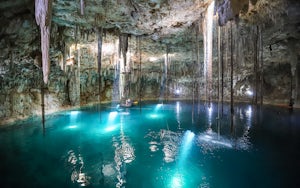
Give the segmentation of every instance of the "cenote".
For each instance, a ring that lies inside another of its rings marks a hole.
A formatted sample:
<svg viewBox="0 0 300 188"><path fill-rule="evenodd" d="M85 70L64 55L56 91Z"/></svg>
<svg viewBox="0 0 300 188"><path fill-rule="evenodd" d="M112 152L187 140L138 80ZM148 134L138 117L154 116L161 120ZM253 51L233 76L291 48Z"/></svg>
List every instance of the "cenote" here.
<svg viewBox="0 0 300 188"><path fill-rule="evenodd" d="M117 0L0 0L0 118L0 188L68 188L87 187L110 188L300 188L300 18L300 0Z"/></svg>
<svg viewBox="0 0 300 188"><path fill-rule="evenodd" d="M235 105L235 114L231 123L229 106L225 105L222 118L218 121L218 107L215 103L208 107L203 104L199 106L188 101L171 101L167 103L146 102L141 105L117 110L110 104L98 106L92 106L70 111L59 112L47 117L44 129L39 119L32 119L0 128L0 173L1 187L79 187L83 186L108 188L113 187L125 187L134 188L138 187L151 188L157 187L174 188L219 187L231 188L240 187L298 187L300 182L297 173L300 166L300 143L299 110L290 112L286 109L266 106L259 108L246 104Z"/></svg>

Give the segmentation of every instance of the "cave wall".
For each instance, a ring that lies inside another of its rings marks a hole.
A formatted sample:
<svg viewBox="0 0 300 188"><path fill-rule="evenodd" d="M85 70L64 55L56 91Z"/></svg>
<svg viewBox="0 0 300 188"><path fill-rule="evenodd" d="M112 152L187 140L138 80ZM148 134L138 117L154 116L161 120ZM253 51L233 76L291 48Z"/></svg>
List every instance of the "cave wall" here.
<svg viewBox="0 0 300 188"><path fill-rule="evenodd" d="M6 20L1 19L1 23L6 22L7 27L2 27L0 33L1 37L0 46L1 50L0 55L0 112L0 117L2 120L14 118L23 118L34 115L39 115L41 112L41 96L42 80L41 62L40 41L39 32L32 14L26 13L12 19ZM50 83L45 93L47 112L53 112L58 108L64 105L66 100L65 88L66 78L63 72L51 62L51 67L52 73L50 77Z"/></svg>
<svg viewBox="0 0 300 188"><path fill-rule="evenodd" d="M161 43L146 37L129 36L129 50L131 67L130 82L131 97L137 101L140 95L143 100L150 99L158 99L162 97L162 83L166 50L168 48L169 58L168 73L163 96L163 100L176 99L206 99L203 69L203 53L201 36L196 42L196 34L193 29L189 34L190 41L178 43ZM42 81L40 39L40 33L31 12L26 12L8 19L1 16L1 23L7 26L0 29L0 117L2 124L7 120L18 119L41 114L41 95ZM50 71L49 82L45 89L45 101L46 113L77 106L99 102L99 77L97 71L97 38L95 30L77 27L63 27L53 23L51 31L50 58ZM281 35L280 27L275 25L270 29L262 26L262 37L265 42L262 48L264 65L263 80L263 91L264 103L288 105L290 98L294 98L295 104L299 104L300 95L299 88L300 75L299 70L299 44L295 41L291 44L294 39L269 41L268 38ZM253 91L255 81L254 62L253 64L254 50L253 44L256 26L248 26L241 22L233 27L234 53L234 101L253 102L253 96L247 95L247 90ZM114 30L107 30L104 35L102 58L101 85L101 102L108 102L115 99L116 82L115 64L118 59L118 37L119 33ZM222 27L222 38L224 45L224 101L230 101L230 31L230 21ZM214 29L214 36L212 100L217 100L218 81L217 77L218 73L217 29ZM199 56L197 60L196 49L197 43L200 43ZM142 41L138 48L138 40ZM141 73L139 70L141 58ZM150 59L157 56L156 60Z"/></svg>

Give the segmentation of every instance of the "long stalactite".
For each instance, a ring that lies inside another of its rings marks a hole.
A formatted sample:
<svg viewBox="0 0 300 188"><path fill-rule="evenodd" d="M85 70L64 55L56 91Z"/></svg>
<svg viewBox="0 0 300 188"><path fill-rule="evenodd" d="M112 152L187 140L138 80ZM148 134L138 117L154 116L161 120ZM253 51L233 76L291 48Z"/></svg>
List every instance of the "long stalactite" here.
<svg viewBox="0 0 300 188"><path fill-rule="evenodd" d="M198 55L198 48L197 50L198 42L198 31L197 27L194 26L195 35L193 35L195 38L194 42L195 41L193 50L193 54L195 54L195 61L193 61L193 65L191 66L196 67L197 67ZM196 76L197 71L194 67L193 69L193 73L192 75L193 79L192 86L193 90L192 97L193 106L192 115L195 115L194 114L195 99L197 87ZM193 116L191 116L193 117L195 116Z"/></svg>
<svg viewBox="0 0 300 188"><path fill-rule="evenodd" d="M257 105L258 103L258 83L259 75L258 58L258 54L259 56L258 49L259 51L258 44L258 39L259 41L258 32L258 26L255 26L254 29L253 34L254 38L253 42L254 48L253 48L254 70L254 104Z"/></svg>
<svg viewBox="0 0 300 188"><path fill-rule="evenodd" d="M76 85L75 83L76 93L76 105L80 105L80 84L81 86L80 81L81 81L80 78L80 73L81 57L81 47L79 43L78 45L78 43L80 39L80 31L79 27L77 27L76 38L77 38L76 42L75 51L77 58L76 57L77 62L76 63L77 67L75 68L74 66L75 70L75 81Z"/></svg>
<svg viewBox="0 0 300 188"><path fill-rule="evenodd" d="M233 65L234 63L234 58L233 60L234 56L233 57L234 50L233 35L233 31L232 22L230 22L230 68L231 66L230 71L230 102L231 106L230 108L231 114L234 114L233 101L234 90L233 89L233 77L234 69L233 71L234 67Z"/></svg>
<svg viewBox="0 0 300 188"><path fill-rule="evenodd" d="M85 4L84 0L80 0L80 14L83 15L84 15Z"/></svg>
<svg viewBox="0 0 300 188"><path fill-rule="evenodd" d="M101 78L102 80L101 75L101 66L102 62L101 64L102 58L102 51L103 35L103 28L101 27L97 29L97 37L98 43L97 60L97 65L98 81L98 90L99 98L98 96L99 104L100 106L101 100Z"/></svg>
<svg viewBox="0 0 300 188"><path fill-rule="evenodd" d="M45 130L45 94L44 96L45 85L47 85L50 72L50 62L49 57L50 39L51 23L52 13L52 0L35 0L35 17L37 25L40 27L41 36L41 40L42 62L42 67L43 81L41 85L41 100L42 120L43 130Z"/></svg>
<svg viewBox="0 0 300 188"><path fill-rule="evenodd" d="M224 37L225 39L224 35L221 39L220 50L221 52L220 57L221 63L220 61L221 65L221 114L223 114L224 108L224 45L225 47L224 42ZM224 33L224 27L222 27L221 32Z"/></svg>
<svg viewBox="0 0 300 188"><path fill-rule="evenodd" d="M221 113L221 70L222 72L221 67L221 61L222 63L221 56L222 58L221 52L222 54L221 47L221 28L222 27L218 26L218 38L217 42L218 50L218 99L217 118L218 134L218 136L220 132L221 118L220 111Z"/></svg>
<svg viewBox="0 0 300 188"><path fill-rule="evenodd" d="M119 37L119 54L122 55L124 64L124 66L125 68L127 63L127 59L128 43L128 34L120 34Z"/></svg>
<svg viewBox="0 0 300 188"><path fill-rule="evenodd" d="M41 36L41 41L42 57L42 61L43 79L45 84L47 84L50 71L49 49L50 45L50 31L51 27L52 7L52 0L35 0L35 12L36 24L40 26Z"/></svg>
<svg viewBox="0 0 300 188"><path fill-rule="evenodd" d="M138 36L137 39L138 41L137 42L139 58L139 102L140 112L142 108L141 108L142 88L142 66L141 62L142 62L141 45L141 36Z"/></svg>
<svg viewBox="0 0 300 188"><path fill-rule="evenodd" d="M263 87L263 81L264 69L263 54L263 39L262 32L262 28L261 26L259 32L260 48L260 104L262 107L263 103L263 94L264 96Z"/></svg>
<svg viewBox="0 0 300 188"><path fill-rule="evenodd" d="M199 68L198 71L198 81L196 82L197 92L196 91L197 95L197 102L198 104L197 111L199 115L200 111L200 100L201 100L200 96L201 92L200 91L201 81L200 77L201 79L201 73L202 67L201 69L200 54L200 47L199 36L200 30L201 26L200 28L200 23L198 24L196 24L196 63Z"/></svg>
<svg viewBox="0 0 300 188"><path fill-rule="evenodd" d="M233 80L234 66L234 55L233 57L234 50L233 33L233 24L231 20L230 25L230 103L231 121L231 133L234 134L234 103L233 99L234 100L233 96L234 96L233 84Z"/></svg>
<svg viewBox="0 0 300 188"><path fill-rule="evenodd" d="M220 118L221 102L221 70L222 72L221 68L221 64L222 60L221 59L222 55L220 54L222 53L221 50L221 28L222 27L218 26L218 38L217 42L218 46L218 118L217 116L218 120L218 124L220 122Z"/></svg>
<svg viewBox="0 0 300 188"><path fill-rule="evenodd" d="M169 91L169 80L168 82L169 76L169 70L168 70L171 63L169 53L170 55L170 47L168 44L166 47L166 54L167 52L166 59L165 70L166 74L165 77L165 81L164 92L165 90L164 97L165 95L164 99L167 101L168 101Z"/></svg>
<svg viewBox="0 0 300 188"><path fill-rule="evenodd" d="M44 84L42 81L41 86L41 103L42 117L42 121L43 131L45 131L45 99L44 88Z"/></svg>

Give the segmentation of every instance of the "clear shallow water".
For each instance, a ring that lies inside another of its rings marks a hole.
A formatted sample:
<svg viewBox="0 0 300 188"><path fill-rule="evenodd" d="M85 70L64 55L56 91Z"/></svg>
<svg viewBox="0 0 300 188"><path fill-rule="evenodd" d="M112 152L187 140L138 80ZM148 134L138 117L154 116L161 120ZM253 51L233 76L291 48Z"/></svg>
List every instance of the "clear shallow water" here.
<svg viewBox="0 0 300 188"><path fill-rule="evenodd" d="M117 112L109 105L101 107L101 113L97 111L97 107L92 107L55 114L47 119L46 126L44 132L39 120L31 120L11 126L0 128L0 179L1 187L78 187L82 186L107 188L114 187L142 188L181 188L214 187L230 188L241 187L300 187L299 171L300 167L300 112L295 110L292 114L288 110L272 107L265 107L259 111L250 105L239 105L235 107L233 126L231 126L228 105L224 109L224 115L219 126L217 119L217 106L213 105L211 109L203 106L198 110L198 106L193 107L191 103L182 101L178 102L174 101L162 106L152 103L144 104L141 109L137 107Z"/></svg>

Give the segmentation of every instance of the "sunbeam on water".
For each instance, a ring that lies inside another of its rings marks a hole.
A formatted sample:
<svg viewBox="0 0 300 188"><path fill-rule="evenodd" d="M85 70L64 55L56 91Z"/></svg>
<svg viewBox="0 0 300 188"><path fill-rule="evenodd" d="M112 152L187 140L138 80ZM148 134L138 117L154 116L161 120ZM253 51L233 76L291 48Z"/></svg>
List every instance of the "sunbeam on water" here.
<svg viewBox="0 0 300 188"><path fill-rule="evenodd" d="M115 125L110 125L106 127L105 130L106 132L110 132L116 130L117 128L117 126Z"/></svg>
<svg viewBox="0 0 300 188"><path fill-rule="evenodd" d="M118 112L114 111L109 113L108 121L111 122L115 120L118 114Z"/></svg>
<svg viewBox="0 0 300 188"><path fill-rule="evenodd" d="M163 104L157 104L155 108L155 111L160 110L163 106Z"/></svg>
<svg viewBox="0 0 300 188"><path fill-rule="evenodd" d="M68 129L75 129L79 127L76 125L71 125L66 128Z"/></svg>
<svg viewBox="0 0 300 188"><path fill-rule="evenodd" d="M182 140L181 153L179 157L181 162L185 160L187 156L190 149L191 149L192 145L193 142L192 142L195 135L194 133L189 130L187 130L184 135Z"/></svg>
<svg viewBox="0 0 300 188"><path fill-rule="evenodd" d="M176 173L172 179L171 187L174 188L182 188L183 186L183 180L182 176L178 173Z"/></svg>

